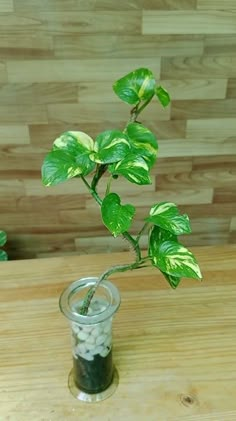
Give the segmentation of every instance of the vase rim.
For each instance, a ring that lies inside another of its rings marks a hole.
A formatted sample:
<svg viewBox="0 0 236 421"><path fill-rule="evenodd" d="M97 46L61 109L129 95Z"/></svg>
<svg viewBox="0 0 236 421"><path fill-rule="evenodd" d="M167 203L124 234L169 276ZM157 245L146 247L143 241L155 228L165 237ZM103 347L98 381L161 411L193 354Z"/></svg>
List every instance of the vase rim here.
<svg viewBox="0 0 236 421"><path fill-rule="evenodd" d="M69 286L64 289L60 297L59 302L60 309L63 314L71 321L81 324L94 324L99 323L113 316L118 309L120 305L120 295L119 291L115 285L108 280L104 280L100 283L99 288L105 289L108 294L109 298L109 303L105 310L97 314L91 315L82 315L77 312L72 306L71 301L73 297L76 293L84 288L92 287L96 283L98 279L97 277L85 277L71 283Z"/></svg>

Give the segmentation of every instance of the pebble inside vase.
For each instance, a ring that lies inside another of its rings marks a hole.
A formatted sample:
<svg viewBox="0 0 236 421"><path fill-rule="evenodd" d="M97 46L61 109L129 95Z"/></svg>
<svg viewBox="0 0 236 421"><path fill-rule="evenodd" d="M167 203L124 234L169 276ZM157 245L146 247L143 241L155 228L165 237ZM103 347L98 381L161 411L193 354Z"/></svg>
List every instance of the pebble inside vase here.
<svg viewBox="0 0 236 421"><path fill-rule="evenodd" d="M111 317L101 322L93 324L81 324L74 322L71 323L72 332L73 373L75 383L82 391L89 393L99 393L108 388L112 381L113 377L112 348L112 317ZM103 299L99 298L91 303L88 314L92 316L101 313L106 309L107 304Z"/></svg>

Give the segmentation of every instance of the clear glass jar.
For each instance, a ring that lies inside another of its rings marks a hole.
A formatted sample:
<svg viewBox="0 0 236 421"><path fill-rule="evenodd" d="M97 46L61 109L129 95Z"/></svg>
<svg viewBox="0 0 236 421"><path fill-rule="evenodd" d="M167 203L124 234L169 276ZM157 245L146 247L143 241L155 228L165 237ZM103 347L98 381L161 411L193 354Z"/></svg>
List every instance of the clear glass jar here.
<svg viewBox="0 0 236 421"><path fill-rule="evenodd" d="M112 320L114 315L118 309L120 304L120 295L118 290L110 281L104 281L99 285L93 298L86 316L79 313L84 298L87 292L96 282L98 278L88 277L74 282L62 292L59 303L62 313L66 316L70 323L72 338L73 367L69 375L69 388L71 392L77 399L90 402L96 402L107 398L114 392L118 384L118 374L113 364L112 357Z"/></svg>

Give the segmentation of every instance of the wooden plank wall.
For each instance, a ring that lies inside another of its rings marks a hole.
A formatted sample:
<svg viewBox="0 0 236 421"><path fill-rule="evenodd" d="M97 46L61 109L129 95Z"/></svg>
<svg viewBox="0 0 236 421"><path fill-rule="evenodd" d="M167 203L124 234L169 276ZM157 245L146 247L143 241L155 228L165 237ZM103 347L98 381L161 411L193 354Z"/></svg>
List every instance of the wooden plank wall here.
<svg viewBox="0 0 236 421"><path fill-rule="evenodd" d="M98 210L78 179L50 189L41 186L40 175L41 163L52 142L61 132L70 128L85 131L93 136L107 128L122 128L128 117L129 109L112 92L111 85L114 80L137 67L146 66L151 68L173 97L171 107L165 110L154 103L143 115L143 123L155 131L159 139L160 152L158 164L153 171L153 184L145 188L136 186L122 180L113 185L122 195L124 202L130 202L138 206L134 231L141 227L141 220L154 202L164 200L175 201L192 219L193 234L182 240L187 245L202 245L231 243L236 242L236 4L235 0L54 0L0 0L0 7L0 188L0 224L9 234L8 251L11 258L29 258L70 253L84 253L126 249L127 245L120 239L112 239L102 225ZM103 183L100 187L101 193L105 188Z"/></svg>

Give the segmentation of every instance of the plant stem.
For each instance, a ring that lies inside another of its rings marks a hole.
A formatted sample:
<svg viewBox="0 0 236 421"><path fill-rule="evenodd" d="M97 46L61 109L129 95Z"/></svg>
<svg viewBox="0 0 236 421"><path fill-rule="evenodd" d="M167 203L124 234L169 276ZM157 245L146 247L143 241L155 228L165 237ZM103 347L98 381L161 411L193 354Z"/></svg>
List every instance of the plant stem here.
<svg viewBox="0 0 236 421"><path fill-rule="evenodd" d="M83 304L80 310L80 314L82 315L86 315L88 311L89 306L97 289L101 282L107 278L114 273L120 272L124 272L128 270L133 270L139 268L141 268L144 262L142 259L138 262L137 262L130 264L113 266L108 269L100 276L96 282L93 287L91 287L87 293L83 302Z"/></svg>
<svg viewBox="0 0 236 421"><path fill-rule="evenodd" d="M100 179L106 171L107 169L107 165L97 164L97 166L95 174L92 181L91 186L92 190L96 190L96 187Z"/></svg>
<svg viewBox="0 0 236 421"><path fill-rule="evenodd" d="M123 272L128 270L132 270L140 268L149 258L149 257L142 258L141 249L140 251L139 241L142 234L149 223L145 223L135 239L126 230L122 235L131 245L136 255L136 259L134 263L125 265L114 266L106 270L98 279L94 286L89 289L83 302L82 306L80 310L80 314L85 315L87 314L89 306L94 295L100 283L109 276L114 273L119 272ZM99 196L96 191L96 187L100 179L107 169L107 165L102 165L98 164L95 174L92 181L91 187L83 176L81 177L83 181L92 195L100 206L102 205L102 200ZM141 100L131 111L131 115L128 124L132 122L136 122L138 116L150 102L153 98L154 94L148 99L140 106ZM112 177L110 177L107 186L106 191L106 195L109 194Z"/></svg>
<svg viewBox="0 0 236 421"><path fill-rule="evenodd" d="M146 229L149 223L150 222L145 222L145 223L138 234L136 238L136 242L139 243L140 238L143 233Z"/></svg>
<svg viewBox="0 0 236 421"><path fill-rule="evenodd" d="M112 175L111 175L108 180L107 187L106 186L106 191L105 195L107 196L110 192L111 183L113 179Z"/></svg>
<svg viewBox="0 0 236 421"><path fill-rule="evenodd" d="M99 205L101 206L102 204L102 200L99 196L96 191L92 189L92 188L87 181L84 176L81 176L81 178L84 183L88 189L91 194Z"/></svg>

